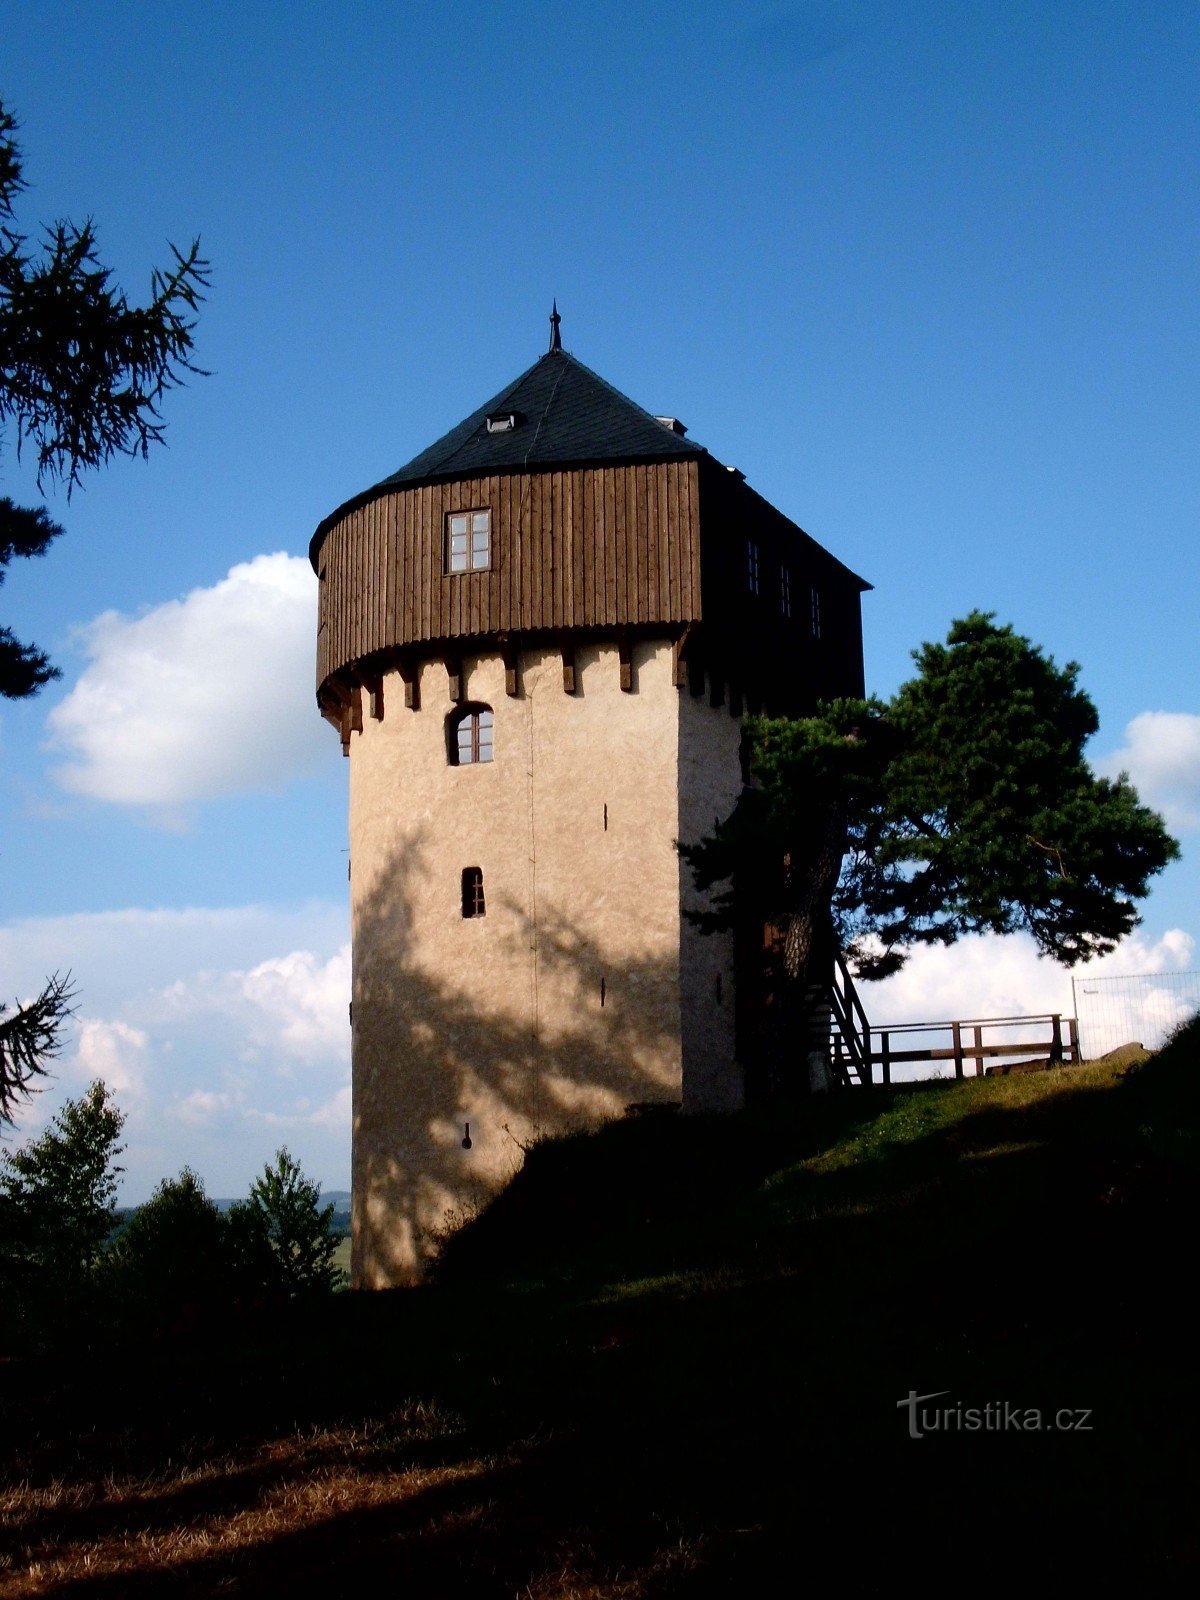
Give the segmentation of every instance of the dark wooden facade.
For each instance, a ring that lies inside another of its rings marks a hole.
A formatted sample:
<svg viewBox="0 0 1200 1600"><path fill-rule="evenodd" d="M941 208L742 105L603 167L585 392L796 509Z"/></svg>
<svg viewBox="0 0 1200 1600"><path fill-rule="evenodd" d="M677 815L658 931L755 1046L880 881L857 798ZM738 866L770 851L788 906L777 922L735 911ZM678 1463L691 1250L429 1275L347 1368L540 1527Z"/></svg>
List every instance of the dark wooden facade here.
<svg viewBox="0 0 1200 1600"><path fill-rule="evenodd" d="M509 471L416 485L381 486L328 518L313 543L320 585L317 685L323 708L341 717L356 684L373 685L381 668L425 657L585 636L668 635L678 642L679 681L732 707L799 713L819 698L863 692L860 593L868 586L723 466L704 453L677 460ZM446 570L446 518L451 512L487 507L491 513L491 560L487 570L449 574ZM750 542L757 548L757 584L750 579Z"/></svg>
<svg viewBox="0 0 1200 1600"><path fill-rule="evenodd" d="M512 473L391 490L346 513L329 528L322 545L317 684L340 669L378 652L504 634L686 623L700 612L700 559L695 461ZM450 575L445 572L445 519L451 511L484 507L492 513L492 557L488 570Z"/></svg>

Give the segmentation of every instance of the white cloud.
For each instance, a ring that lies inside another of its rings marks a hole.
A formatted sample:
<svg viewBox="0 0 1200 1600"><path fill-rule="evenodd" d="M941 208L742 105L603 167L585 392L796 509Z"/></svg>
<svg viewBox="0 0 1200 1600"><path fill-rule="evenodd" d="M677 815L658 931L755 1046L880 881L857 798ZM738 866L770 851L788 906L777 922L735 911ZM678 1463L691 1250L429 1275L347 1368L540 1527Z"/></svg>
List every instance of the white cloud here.
<svg viewBox="0 0 1200 1600"><path fill-rule="evenodd" d="M316 902L294 909L264 907L145 909L33 919L0 926L0 969L14 993L34 993L48 971L72 969L78 984L79 1012L45 1089L20 1114L17 1136L35 1132L90 1079L104 1077L125 1113L122 1201L135 1204L186 1163L198 1171L214 1196L242 1195L283 1138L312 1177L329 1187L346 1187L350 1154L349 1047L350 965L345 906Z"/></svg>
<svg viewBox="0 0 1200 1600"><path fill-rule="evenodd" d="M290 1052L305 1060L346 1049L348 1040L348 1008L351 984L351 955L348 943L333 957L321 964L311 951L295 951L283 957L271 958L245 975L241 987L243 998L276 1026L279 1039Z"/></svg>
<svg viewBox="0 0 1200 1600"><path fill-rule="evenodd" d="M75 1056L72 1066L77 1075L89 1082L99 1077L126 1107L133 1101L141 1098L146 1084L148 1037L145 1031L120 1020L109 1021L87 1017L79 1023Z"/></svg>
<svg viewBox="0 0 1200 1600"><path fill-rule="evenodd" d="M870 1023L877 1028L893 1024L1052 1014L1074 1015L1077 1002L1085 1050L1090 1056L1134 1038L1153 1048L1171 1025L1194 1010L1187 998L1194 988L1200 1003L1200 982L1179 981L1195 959L1196 941L1182 929L1171 929L1154 941L1135 931L1108 956L1069 970L1041 956L1028 936L977 935L964 938L952 947L926 947L913 951L901 972L879 983L859 986ZM1155 981L1114 985L1101 980L1135 976Z"/></svg>
<svg viewBox="0 0 1200 1600"><path fill-rule="evenodd" d="M348 942L326 960L310 949L299 949L262 961L249 970L201 970L179 978L148 999L148 1014L177 1024L207 1015L237 1027L238 1060L252 1065L265 1055L276 1061L278 1071L287 1072L294 1063L310 1064L330 1059L348 1059L351 958Z"/></svg>
<svg viewBox="0 0 1200 1600"><path fill-rule="evenodd" d="M1110 777L1127 770L1143 800L1161 810L1170 826L1183 832L1200 826L1200 715L1180 712L1150 711L1139 714L1126 726L1125 745L1098 763L1099 769Z"/></svg>
<svg viewBox="0 0 1200 1600"><path fill-rule="evenodd" d="M203 1090L196 1090L169 1106L169 1114L182 1122L195 1126L207 1126L220 1114L227 1110L231 1103L231 1095Z"/></svg>
<svg viewBox="0 0 1200 1600"><path fill-rule="evenodd" d="M71 759L53 774L63 788L106 802L157 808L172 819L172 808L224 795L276 788L289 779L312 770L328 755L311 691L317 582L306 560L276 552L233 567L222 581L132 617L107 611L81 630L90 661L71 690L48 717L53 746L69 751Z"/></svg>

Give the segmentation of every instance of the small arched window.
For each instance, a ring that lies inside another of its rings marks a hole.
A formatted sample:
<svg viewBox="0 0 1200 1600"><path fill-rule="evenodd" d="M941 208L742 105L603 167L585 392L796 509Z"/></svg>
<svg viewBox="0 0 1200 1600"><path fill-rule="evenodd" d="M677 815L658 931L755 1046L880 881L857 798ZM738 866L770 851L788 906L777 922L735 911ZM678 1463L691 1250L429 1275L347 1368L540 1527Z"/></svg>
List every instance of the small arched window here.
<svg viewBox="0 0 1200 1600"><path fill-rule="evenodd" d="M448 726L448 753L451 765L462 766L493 761L493 710L485 705L465 707L451 717Z"/></svg>

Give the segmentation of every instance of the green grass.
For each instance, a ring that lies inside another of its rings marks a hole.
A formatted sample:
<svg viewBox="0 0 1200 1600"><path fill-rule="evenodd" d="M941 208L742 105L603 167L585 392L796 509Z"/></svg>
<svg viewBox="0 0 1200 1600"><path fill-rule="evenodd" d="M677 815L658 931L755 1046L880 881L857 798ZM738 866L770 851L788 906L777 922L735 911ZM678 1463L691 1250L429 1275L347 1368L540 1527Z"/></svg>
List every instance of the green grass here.
<svg viewBox="0 0 1200 1600"><path fill-rule="evenodd" d="M448 1242L435 1282L419 1291L338 1296L316 1318L232 1327L224 1348L107 1353L102 1369L0 1371L0 1424L13 1464L14 1578L32 1565L76 1594L283 1593L317 1569L330 1595L380 1583L421 1595L652 1596L785 1593L813 1583L884 1593L907 1575L932 1590L1057 1585L1160 1590L1196 1566L1192 1277L1200 1025L1140 1069L1100 1066L782 1105L730 1119L642 1118L539 1147L499 1201ZM911 1440L898 1401L947 1389L947 1403L1092 1410L1089 1433L949 1433Z"/></svg>

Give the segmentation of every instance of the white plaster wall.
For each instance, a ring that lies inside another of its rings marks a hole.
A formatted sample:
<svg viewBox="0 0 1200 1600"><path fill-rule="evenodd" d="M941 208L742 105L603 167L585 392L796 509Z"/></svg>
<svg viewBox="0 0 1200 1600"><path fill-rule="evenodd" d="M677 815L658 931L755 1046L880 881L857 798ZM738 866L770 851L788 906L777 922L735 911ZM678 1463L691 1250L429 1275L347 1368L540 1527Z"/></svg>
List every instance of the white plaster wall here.
<svg viewBox="0 0 1200 1600"><path fill-rule="evenodd" d="M427 662L420 672L420 711L406 710L398 676L384 682L385 716L351 737L350 820L354 954L354 1279L366 1287L405 1281L418 1271L437 1227L495 1192L517 1169L530 1138L617 1115L630 1103L682 1099L684 1041L692 1037L697 1085L711 1083L716 1055L732 1043L732 978L726 982L726 1012L714 1018L694 1001L690 1025L681 1018L680 903L681 759L695 806L708 808L715 789L700 776L711 749L724 764L730 736L736 773L736 723L725 713L703 710L723 731L706 741L688 697L671 683L671 646L665 641L634 648L634 693L621 691L616 648L592 645L576 654L577 694L565 694L557 654L523 655L520 697L508 698L498 655L465 661L467 699L489 703L495 714L495 760L472 768L447 765L445 723L452 709L444 665ZM473 920L460 916L461 870L468 865L483 868L488 914ZM461 1145L469 1121L471 1149Z"/></svg>
<svg viewBox="0 0 1200 1600"><path fill-rule="evenodd" d="M688 1112L728 1111L740 1108L744 1101L744 1075L735 1061L735 1006L733 933L701 933L684 915L680 928L683 1103ZM678 840L696 844L732 813L742 787L740 755L741 719L685 689L679 692ZM680 858L678 896L683 911L700 909L708 900L696 891L690 870Z"/></svg>

